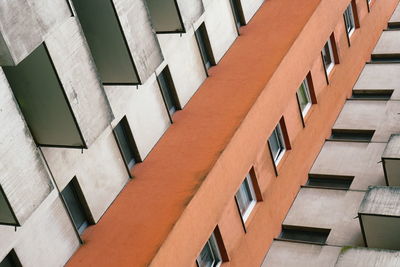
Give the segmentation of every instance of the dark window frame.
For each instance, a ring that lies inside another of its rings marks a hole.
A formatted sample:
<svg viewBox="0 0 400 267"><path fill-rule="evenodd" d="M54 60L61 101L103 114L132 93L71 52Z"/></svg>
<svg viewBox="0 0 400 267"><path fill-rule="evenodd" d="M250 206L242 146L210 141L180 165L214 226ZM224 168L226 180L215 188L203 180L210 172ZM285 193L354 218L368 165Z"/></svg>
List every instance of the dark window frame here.
<svg viewBox="0 0 400 267"><path fill-rule="evenodd" d="M277 240L280 240L294 242L312 244L325 245L331 231L331 229L323 228L318 228L301 226L289 225L282 225L282 230ZM292 238L289 236L293 234L294 235L305 235L310 234L310 236L314 234L314 237L317 237L319 234L319 238L321 238L325 240L321 242L310 239L309 240L298 238Z"/></svg>
<svg viewBox="0 0 400 267"><path fill-rule="evenodd" d="M22 267L22 265L14 249L10 249L12 250L0 261L0 265L2 264L5 259L6 259L11 262L12 266L15 267Z"/></svg>
<svg viewBox="0 0 400 267"><path fill-rule="evenodd" d="M156 78L163 100L169 116L170 122L173 123L172 115L177 111L182 109L176 90L172 77L171 73L169 69L168 64L160 73ZM173 107L174 109L172 112L171 110L168 106L168 102L167 97L164 90L163 89L167 90L170 97L169 101L173 103ZM162 75L164 80L167 85L167 88L164 88L161 80Z"/></svg>
<svg viewBox="0 0 400 267"><path fill-rule="evenodd" d="M207 29L205 23L206 22L202 22L199 27L195 30L195 36L198 47L203 64L204 69L207 77L209 76L208 71L208 69L216 65L216 64L215 60L210 41L209 40ZM209 62L206 62L205 58L207 58Z"/></svg>

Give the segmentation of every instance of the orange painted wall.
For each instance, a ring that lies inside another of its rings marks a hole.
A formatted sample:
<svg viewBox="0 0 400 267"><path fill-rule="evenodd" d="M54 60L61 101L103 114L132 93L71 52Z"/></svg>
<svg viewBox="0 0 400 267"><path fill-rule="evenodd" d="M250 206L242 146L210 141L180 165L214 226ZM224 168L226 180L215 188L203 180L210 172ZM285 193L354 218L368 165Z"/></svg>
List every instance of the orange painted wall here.
<svg viewBox="0 0 400 267"><path fill-rule="evenodd" d="M350 49L344 31L343 13L350 0L267 0L249 24L241 29L241 35L218 65L210 70L210 76L184 109L174 116L174 123L142 164L134 167L134 177L97 225L89 228L83 236L85 243L70 261L68 266L193 266L195 260L214 228L218 224L231 261L223 266L259 266L273 239L280 231L281 224L300 186L306 181L308 172L343 104L358 76L398 0L375 1L368 15L366 1L357 0L361 26L353 35ZM263 201L258 204L246 225L247 234L243 229L238 211L233 198L245 175L253 165L263 194ZM265 143L283 114L285 119L292 147L278 166L279 177L275 176L271 159ZM310 110L303 129L295 95L298 87L310 70L312 74L318 103ZM330 85L326 84L320 52L333 30L340 53L340 62L330 75Z"/></svg>

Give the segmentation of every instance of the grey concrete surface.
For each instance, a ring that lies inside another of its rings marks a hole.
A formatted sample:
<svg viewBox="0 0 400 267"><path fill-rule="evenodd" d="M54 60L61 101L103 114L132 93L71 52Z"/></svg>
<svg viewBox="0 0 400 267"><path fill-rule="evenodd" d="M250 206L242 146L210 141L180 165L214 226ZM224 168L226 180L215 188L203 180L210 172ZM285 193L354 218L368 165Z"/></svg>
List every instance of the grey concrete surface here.
<svg viewBox="0 0 400 267"><path fill-rule="evenodd" d="M377 44L372 53L372 56L386 56L395 55L400 56L400 31L384 31L381 36Z"/></svg>
<svg viewBox="0 0 400 267"><path fill-rule="evenodd" d="M309 188L301 188L283 223L285 225L290 225L302 227L320 228L331 229L330 233L326 242L327 245L344 246L348 245L357 246L362 246L364 244L361 231L357 217L358 208L364 195L364 192L340 190L333 190Z"/></svg>
<svg viewBox="0 0 400 267"><path fill-rule="evenodd" d="M357 81L353 89L356 90L385 90L390 89L394 90L394 91L390 99L393 100L400 100L400 64L366 64Z"/></svg>
<svg viewBox="0 0 400 267"><path fill-rule="evenodd" d="M394 25L392 24L400 25L400 5L398 5L392 16L389 21L389 25Z"/></svg>
<svg viewBox="0 0 400 267"><path fill-rule="evenodd" d="M89 147L112 121L113 117L110 105L97 75L94 63L80 27L75 17L71 17L46 39L46 43L51 57L66 94L86 144Z"/></svg>
<svg viewBox="0 0 400 267"><path fill-rule="evenodd" d="M343 175L355 176L349 189L356 190L367 190L368 186L373 185L386 185L382 164L380 163L382 154L386 145L385 143L372 143L350 142L342 142L326 141L310 171L311 174L320 174Z"/></svg>
<svg viewBox="0 0 400 267"><path fill-rule="evenodd" d="M333 129L351 129L376 130L371 141L374 142L388 142L390 135L396 133L400 132L400 101L371 101L367 100L365 101L347 101L335 123Z"/></svg>
<svg viewBox="0 0 400 267"><path fill-rule="evenodd" d="M322 267L333 267L341 250L341 247L329 246L325 246L310 244L299 243L282 241L274 240L265 259L261 266L262 267Z"/></svg>
<svg viewBox="0 0 400 267"><path fill-rule="evenodd" d="M8 127L1 127L0 134L0 156L1 160L0 167L0 183L20 224L24 224L26 220L30 217L43 201L49 194L53 188L49 175L42 159L16 102L2 69L0 67L0 121Z"/></svg>
<svg viewBox="0 0 400 267"><path fill-rule="evenodd" d="M400 266L400 252L398 251L383 250L379 249L361 248L349 248L347 249L343 249L334 267L395 267Z"/></svg>

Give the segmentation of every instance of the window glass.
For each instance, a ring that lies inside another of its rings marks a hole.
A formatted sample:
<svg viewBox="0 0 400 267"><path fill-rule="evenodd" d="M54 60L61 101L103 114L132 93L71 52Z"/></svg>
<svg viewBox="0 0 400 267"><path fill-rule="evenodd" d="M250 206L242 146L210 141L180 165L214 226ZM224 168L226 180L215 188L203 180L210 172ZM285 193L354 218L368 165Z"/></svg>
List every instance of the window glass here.
<svg viewBox="0 0 400 267"><path fill-rule="evenodd" d="M204 23L195 31L201 55L206 68L208 69L213 65L212 60L212 54L211 54L209 42L206 29Z"/></svg>
<svg viewBox="0 0 400 267"><path fill-rule="evenodd" d="M11 250L7 256L1 261L0 262L0 267L20 267L22 266L14 250Z"/></svg>
<svg viewBox="0 0 400 267"><path fill-rule="evenodd" d="M328 40L324 47L322 51L323 59L327 73L329 73L332 69L334 64L333 53L331 42L332 41Z"/></svg>
<svg viewBox="0 0 400 267"><path fill-rule="evenodd" d="M309 89L307 80L305 79L302 83L298 90L297 95L299 102L300 107L302 112L303 117L307 112L312 103L311 104L311 99Z"/></svg>
<svg viewBox="0 0 400 267"><path fill-rule="evenodd" d="M177 110L177 106L175 100L173 89L172 79L169 72L168 68L165 68L158 77L160 88L162 91L163 96L168 110L171 115Z"/></svg>
<svg viewBox="0 0 400 267"><path fill-rule="evenodd" d="M123 157L126 164L127 164L128 168L132 168L135 165L136 161L135 150L133 149L137 146L134 143L132 134L131 133L126 117L124 117L118 124L114 129L118 143L119 146L122 152Z"/></svg>
<svg viewBox="0 0 400 267"><path fill-rule="evenodd" d="M212 267L217 266L221 263L222 259L219 251L217 242L214 233L213 233L205 245L197 259L197 263L199 267Z"/></svg>
<svg viewBox="0 0 400 267"><path fill-rule="evenodd" d="M79 199L78 193L76 189L73 181L71 181L64 189L62 192L62 195L68 208L68 210L73 220L75 226L79 233L82 233L84 230L89 224L83 207Z"/></svg>
<svg viewBox="0 0 400 267"><path fill-rule="evenodd" d="M281 155L283 155L285 148L282 132L280 124L277 125L277 126L270 137L269 140L270 145L272 154L275 162L276 164L279 160Z"/></svg>
<svg viewBox="0 0 400 267"><path fill-rule="evenodd" d="M345 19L346 29L347 32L350 36L352 34L355 28L354 14L353 13L352 4L350 4L345 11L344 15Z"/></svg>
<svg viewBox="0 0 400 267"><path fill-rule="evenodd" d="M253 185L250 174L247 174L245 179L242 183L237 193L236 192L236 197L241 215L242 215L243 220L246 220L256 202L256 198Z"/></svg>
<svg viewBox="0 0 400 267"><path fill-rule="evenodd" d="M0 185L0 222L1 224L12 225L18 225L18 223L15 219L12 210L2 189Z"/></svg>

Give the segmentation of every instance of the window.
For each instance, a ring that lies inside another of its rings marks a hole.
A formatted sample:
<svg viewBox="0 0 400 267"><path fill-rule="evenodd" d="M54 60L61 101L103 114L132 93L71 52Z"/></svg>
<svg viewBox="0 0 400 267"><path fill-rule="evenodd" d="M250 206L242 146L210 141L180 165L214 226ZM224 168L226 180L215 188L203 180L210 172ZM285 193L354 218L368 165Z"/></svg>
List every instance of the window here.
<svg viewBox="0 0 400 267"><path fill-rule="evenodd" d="M210 267L219 266L222 262L222 258L215 233L213 232L211 236L205 245L197 258L196 262L199 267Z"/></svg>
<svg viewBox="0 0 400 267"><path fill-rule="evenodd" d="M255 205L257 201L257 200L252 179L250 173L248 173L245 178L236 194L236 198L237 202L243 221L245 222L250 214Z"/></svg>
<svg viewBox="0 0 400 267"><path fill-rule="evenodd" d="M370 142L374 134L375 130L366 130L346 129L333 129L332 132L330 139L334 140L349 141L355 142L357 141L366 142Z"/></svg>
<svg viewBox="0 0 400 267"><path fill-rule="evenodd" d="M0 224L17 226L20 224L19 223L9 202L5 193L3 189L0 184Z"/></svg>
<svg viewBox="0 0 400 267"><path fill-rule="evenodd" d="M323 61L325 68L327 74L329 74L333 68L335 64L335 61L333 51L331 38L326 43L322 51L322 55Z"/></svg>
<svg viewBox="0 0 400 267"><path fill-rule="evenodd" d="M230 0L233 14L234 18L237 28L239 28L244 25L245 25L245 21L242 8L241 5L240 0Z"/></svg>
<svg viewBox="0 0 400 267"><path fill-rule="evenodd" d="M330 232L330 229L317 228L301 227L295 226L291 226L287 225L289 226L283 226L282 231L279 237L280 238L286 240L290 240L304 242L312 243L325 244L326 241Z"/></svg>
<svg viewBox="0 0 400 267"><path fill-rule="evenodd" d="M170 115L172 115L176 110L180 109L178 103L176 94L174 89L174 85L172 79L168 66L158 75L158 81L161 92L165 102L166 107Z"/></svg>
<svg viewBox="0 0 400 267"><path fill-rule="evenodd" d="M121 120L114 129L114 132L125 163L128 168L128 172L137 162L141 161L140 160L136 145L134 141L133 136L131 131L126 117L124 117Z"/></svg>
<svg viewBox="0 0 400 267"><path fill-rule="evenodd" d="M354 178L354 176L344 176L320 174L309 174L309 178L307 182L307 186L314 187L324 188L345 189L349 189Z"/></svg>
<svg viewBox="0 0 400 267"><path fill-rule="evenodd" d="M300 86L297 92L297 96L301 111L303 117L306 115L312 104L311 95L310 96L310 91L307 79L305 79Z"/></svg>
<svg viewBox="0 0 400 267"><path fill-rule="evenodd" d="M212 66L215 65L214 59L211 48L206 28L204 23L203 22L195 32L196 39L198 43L203 62L203 65L204 63L206 69L208 69Z"/></svg>
<svg viewBox="0 0 400 267"><path fill-rule="evenodd" d="M8 254L0 263L0 267L20 267L22 266L14 250L11 250Z"/></svg>
<svg viewBox="0 0 400 267"><path fill-rule="evenodd" d="M78 232L82 234L85 229L89 226L89 221L86 210L88 210L78 183L75 176L68 185L64 189L61 193L62 195L71 217Z"/></svg>
<svg viewBox="0 0 400 267"><path fill-rule="evenodd" d="M353 90L353 93L351 99L362 99L381 100L389 100L394 90L390 89L386 90Z"/></svg>
<svg viewBox="0 0 400 267"><path fill-rule="evenodd" d="M277 165L286 150L286 148L282 131L281 124L279 123L274 130L269 139L269 144L271 151L272 156L275 163L275 165Z"/></svg>
<svg viewBox="0 0 400 267"><path fill-rule="evenodd" d="M351 2L345 11L344 14L345 25L346 27L346 31L349 37L350 36L351 36L355 29L355 21L352 4Z"/></svg>

